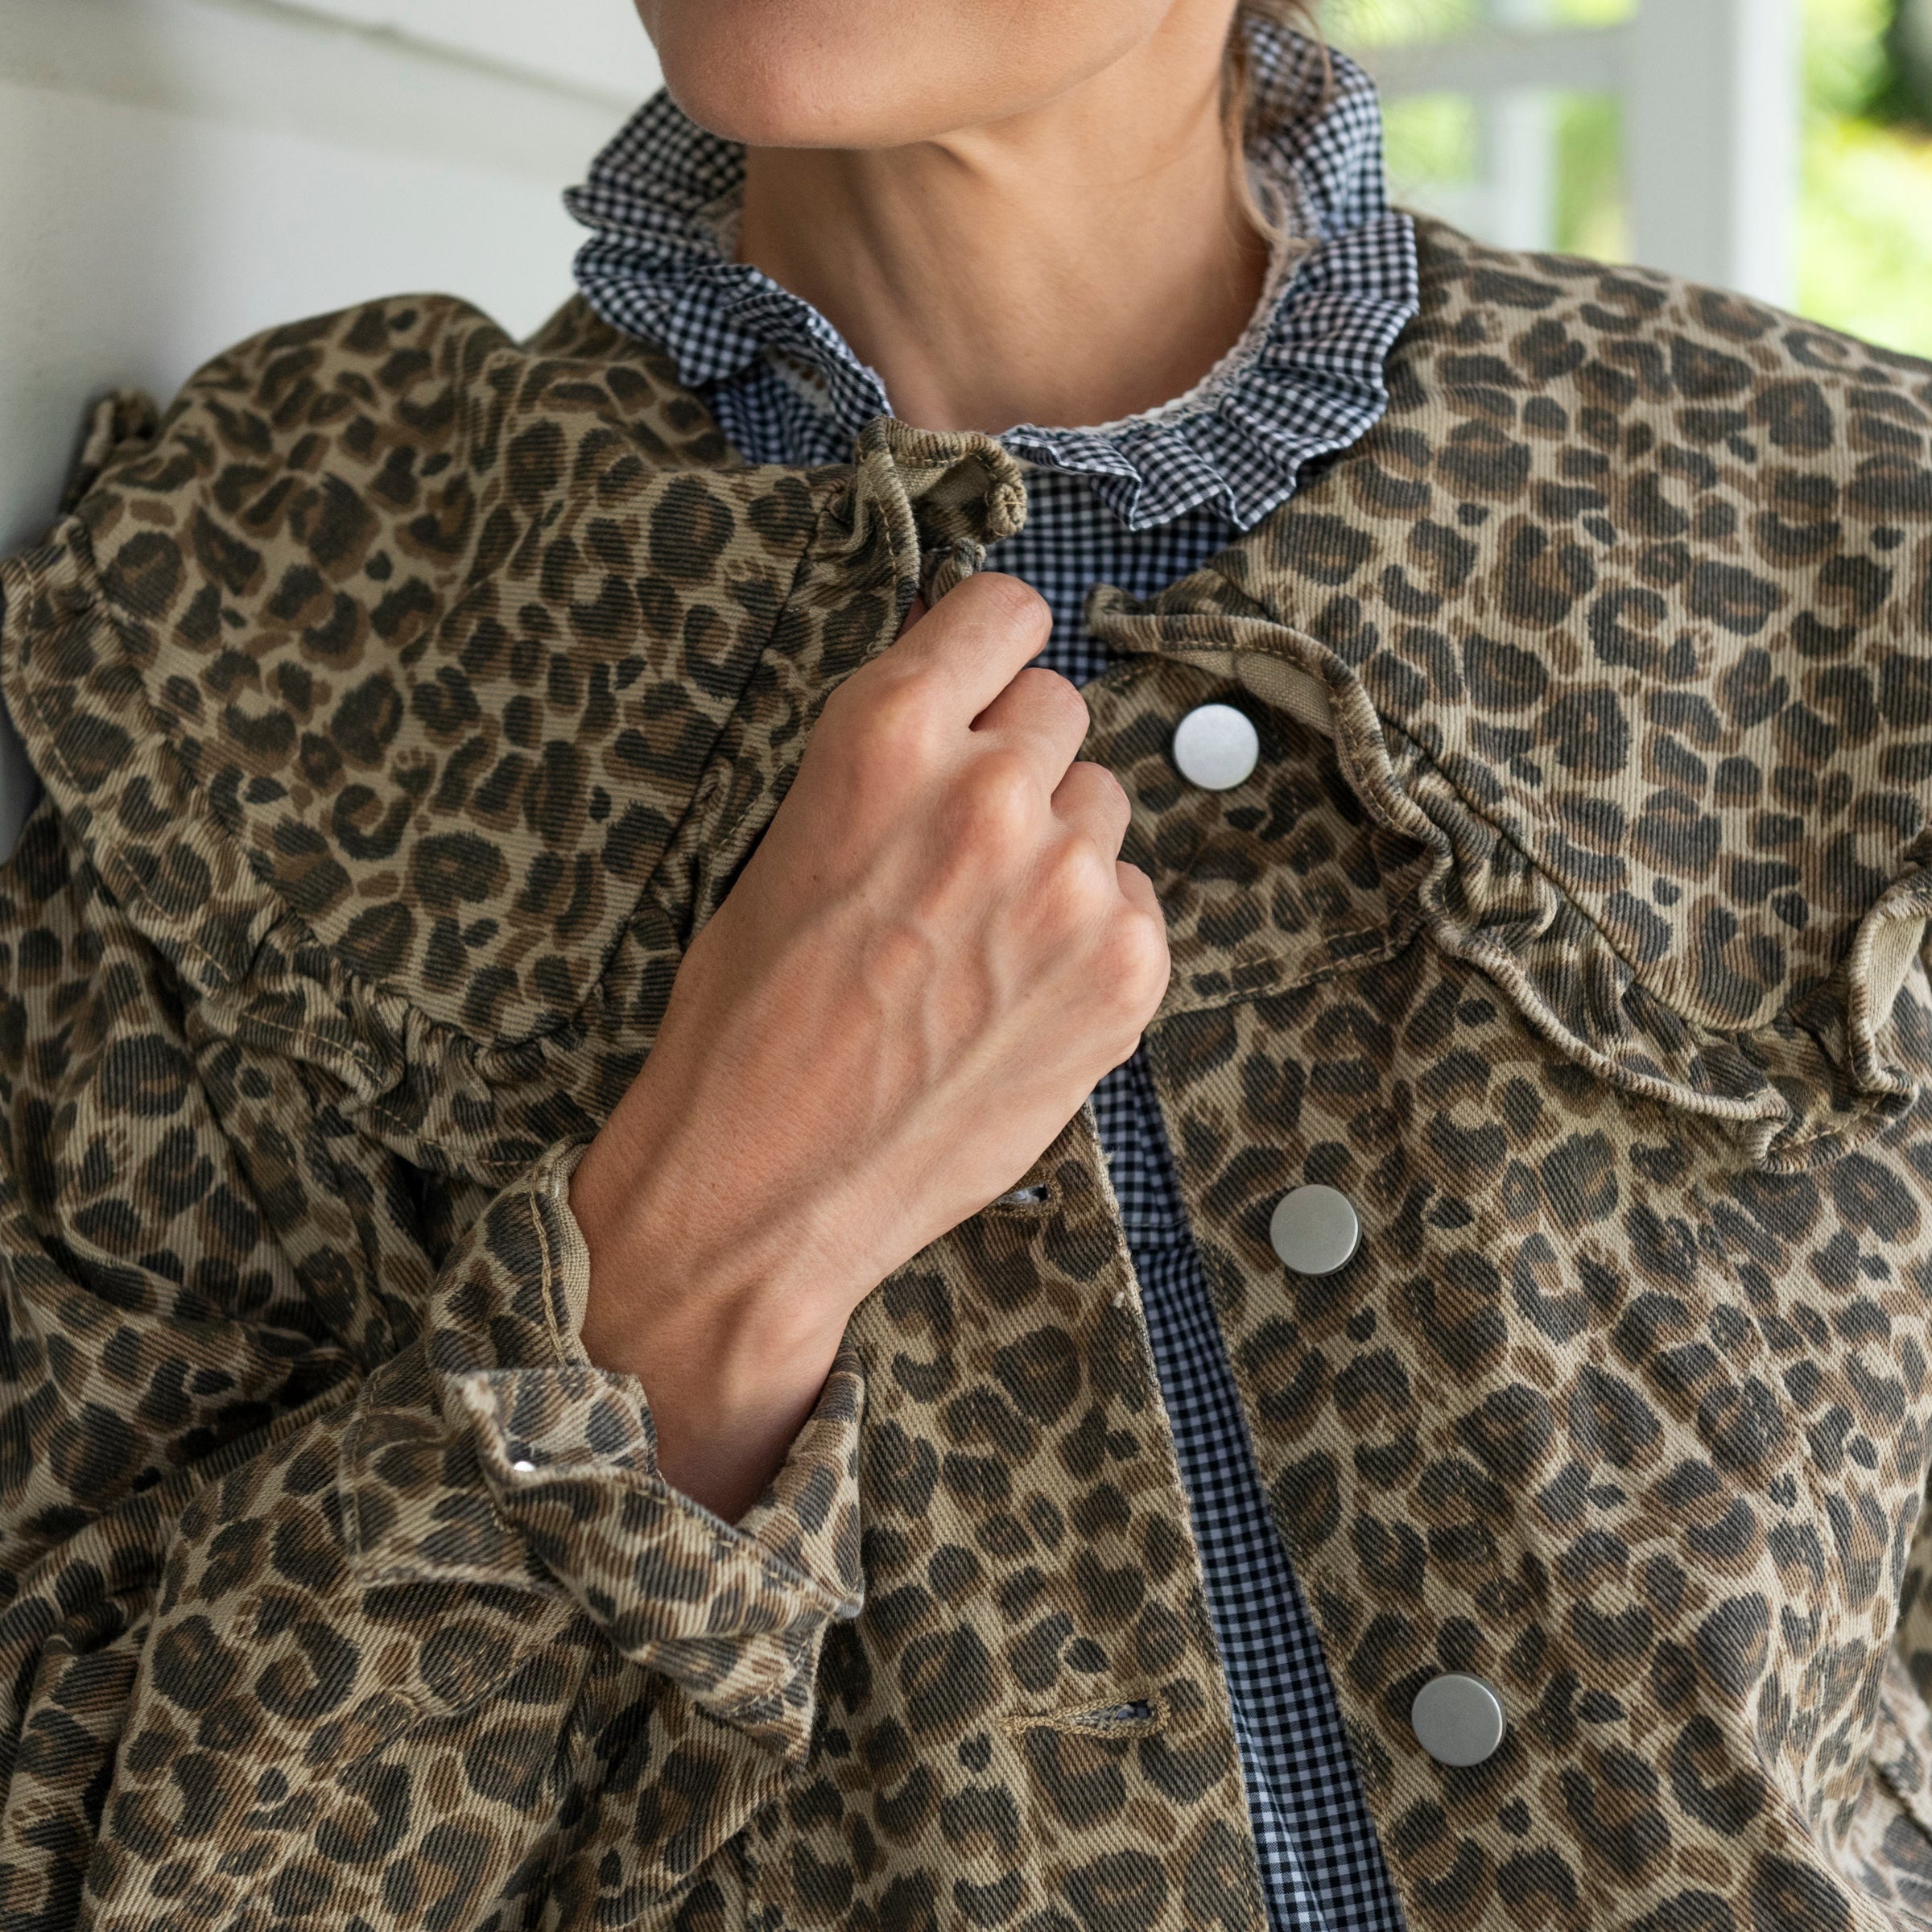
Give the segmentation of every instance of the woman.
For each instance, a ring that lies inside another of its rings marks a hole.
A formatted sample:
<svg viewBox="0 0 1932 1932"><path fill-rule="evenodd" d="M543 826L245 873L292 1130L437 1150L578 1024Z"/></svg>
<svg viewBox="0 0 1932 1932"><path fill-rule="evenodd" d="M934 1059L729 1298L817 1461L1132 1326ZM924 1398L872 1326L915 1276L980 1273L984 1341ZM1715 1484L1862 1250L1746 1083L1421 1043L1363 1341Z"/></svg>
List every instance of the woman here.
<svg viewBox="0 0 1932 1932"><path fill-rule="evenodd" d="M1901 1927L1932 1912L1932 1730L1917 1540L1931 1437L1926 633L1932 625L1931 370L1666 277L1498 253L1386 211L1366 84L1274 18L1219 0L653 2L644 10L670 85L592 170L580 299L524 346L449 299L398 299L276 332L211 363L160 422L129 398L98 413L67 518L1 576L0 676L47 793L6 870L6 1911L34 1925L1225 1927Z"/></svg>

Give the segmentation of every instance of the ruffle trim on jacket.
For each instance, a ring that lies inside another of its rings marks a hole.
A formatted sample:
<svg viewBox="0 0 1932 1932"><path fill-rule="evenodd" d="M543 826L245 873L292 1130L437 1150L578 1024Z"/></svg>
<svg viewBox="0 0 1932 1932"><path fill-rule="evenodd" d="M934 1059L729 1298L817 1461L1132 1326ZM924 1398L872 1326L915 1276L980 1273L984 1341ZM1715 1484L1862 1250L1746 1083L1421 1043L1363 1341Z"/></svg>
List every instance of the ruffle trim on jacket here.
<svg viewBox="0 0 1932 1932"><path fill-rule="evenodd" d="M44 544L0 563L0 679L8 707L65 823L108 888L197 996L207 1022L231 1038L315 1065L340 1086L336 1104L415 1163L502 1187L559 1141L588 1138L598 1123L558 1080L550 1041L592 1026L603 1009L610 960L619 946L650 943L650 910L613 876L579 996L556 1004L534 1031L508 1002L482 1009L458 986L447 997L371 971L358 938L367 916L307 902L303 865L326 867L341 825L321 810L279 832L271 852L250 842L234 799L208 786L193 683L203 662L140 611L140 585L101 568L85 511L65 518ZM869 426L845 473L815 473L799 582L825 580L848 602L855 583L877 581L890 617L861 648L867 656L891 643L915 591L933 601L982 565L989 547L1018 528L1026 509L1019 465L995 443L976 435L933 435L884 418ZM150 452L154 418L136 399L114 398L95 413L85 473L91 482L115 449ZM417 833L406 829L389 862L395 877L410 877L422 860ZM466 984L505 978L487 945L472 952ZM372 820L405 803L369 787ZM514 964L516 934L497 942Z"/></svg>
<svg viewBox="0 0 1932 1932"><path fill-rule="evenodd" d="M1922 951L1932 906L1932 866L1911 865L1858 920L1835 976L1788 986L1769 1022L1730 1031L1685 1015L1659 989L1697 975L1694 943L1680 928L1658 949L1638 907L1598 902L1546 853L1533 853L1480 808L1481 774L1460 770L1381 714L1356 670L1313 636L1268 619L1220 613L1154 613L1103 588L1088 602L1092 633L1122 651L1165 654L1196 663L1332 736L1344 776L1379 824L1422 849L1417 907L1435 943L1491 979L1534 1029L1575 1063L1620 1091L1724 1125L1753 1162L1774 1171L1804 1169L1849 1150L1905 1113L1932 1079L1932 990Z"/></svg>

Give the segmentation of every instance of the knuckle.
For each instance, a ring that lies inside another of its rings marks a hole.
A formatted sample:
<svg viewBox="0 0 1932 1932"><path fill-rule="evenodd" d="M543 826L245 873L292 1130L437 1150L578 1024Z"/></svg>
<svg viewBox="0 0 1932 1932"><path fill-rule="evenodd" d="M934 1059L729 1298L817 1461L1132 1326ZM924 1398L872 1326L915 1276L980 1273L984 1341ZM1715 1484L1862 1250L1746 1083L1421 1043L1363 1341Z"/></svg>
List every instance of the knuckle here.
<svg viewBox="0 0 1932 1932"><path fill-rule="evenodd" d="M1089 908L1101 906L1115 894L1116 878L1113 859L1086 838L1071 838L1063 840L1047 861L1046 888L1062 917L1074 924L1084 923Z"/></svg>
<svg viewBox="0 0 1932 1932"><path fill-rule="evenodd" d="M1027 761L1018 753L996 746L974 761L962 778L956 802L956 820L969 842L995 842L1001 852L1010 852L1015 841L1030 832L1038 810L1038 783Z"/></svg>
<svg viewBox="0 0 1932 1932"><path fill-rule="evenodd" d="M1156 1007L1165 993L1170 976L1171 964L1164 925L1157 917L1137 907L1125 907L1112 923L1102 947L1101 974L1104 983L1122 1010L1137 1025Z"/></svg>
<svg viewBox="0 0 1932 1932"><path fill-rule="evenodd" d="M1042 698L1060 716L1065 729L1084 741L1091 728L1092 720L1087 701L1077 687L1056 671L1045 674L1052 682L1042 692Z"/></svg>
<svg viewBox="0 0 1932 1932"><path fill-rule="evenodd" d="M1069 719L1078 718L1084 733L1091 720L1087 701L1077 687L1061 673L1043 666L1028 666L1018 674L1013 682L1029 707L1044 712L1063 714Z"/></svg>
<svg viewBox="0 0 1932 1932"><path fill-rule="evenodd" d="M1108 807L1117 811L1125 819L1131 819L1132 801L1124 784L1115 773L1104 765L1083 761L1079 769L1089 775L1087 782L1094 786L1098 798L1104 800Z"/></svg>
<svg viewBox="0 0 1932 1932"><path fill-rule="evenodd" d="M935 746L942 724L942 708L931 681L914 671L877 680L861 687L856 678L845 682L828 702L824 715L830 716L837 704L836 728L850 740L855 753L890 769L929 755Z"/></svg>
<svg viewBox="0 0 1932 1932"><path fill-rule="evenodd" d="M995 621L1036 632L1043 638L1051 630L1051 609L1039 593L1016 577L1002 572L980 571L965 580L952 593L956 597L969 592L973 604L984 606L988 615Z"/></svg>

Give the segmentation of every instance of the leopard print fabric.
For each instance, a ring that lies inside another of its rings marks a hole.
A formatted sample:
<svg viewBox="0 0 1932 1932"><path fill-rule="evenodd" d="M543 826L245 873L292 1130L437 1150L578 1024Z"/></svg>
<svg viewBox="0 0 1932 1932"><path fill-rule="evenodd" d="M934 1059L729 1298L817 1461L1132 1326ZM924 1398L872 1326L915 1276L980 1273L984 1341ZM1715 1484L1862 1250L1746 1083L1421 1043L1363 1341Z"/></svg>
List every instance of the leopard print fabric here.
<svg viewBox="0 0 1932 1932"><path fill-rule="evenodd" d="M658 357L572 307L526 345L442 298L378 303L262 336L209 365L163 417L126 397L98 412L64 520L0 574L0 679L48 791L0 877L0 1266L4 1266L0 1926L809 1928L1259 1932L1265 1924L1228 1710L1117 1209L1085 1108L1026 1180L882 1284L768 1493L726 1526L663 1484L642 1390L590 1364L578 1338L588 1263L564 1194L573 1161L646 1056L679 959L770 823L824 697L1017 526L1024 490L997 444L873 424L848 468L746 470ZM1273 1505L1312 1607L1410 1926L1829 1932L1932 1922L1932 1542L1918 1537L1931 1439L1932 1024L1926 803L1932 778L1932 370L1663 278L1492 252L1425 225L1425 311L1397 352L1387 420L1251 537L1143 607L1097 591L1092 617L1120 662L1088 687L1091 755L1122 776L1176 962L1149 1056ZM1445 1669L1484 1675L1509 1713L1503 1748L1473 1769L1437 1766L1408 1728L1414 1690ZM1365 1224L1357 1259L1320 1282L1286 1274L1267 1242L1274 1202L1307 1180L1341 1187ZM1166 756L1181 713L1220 697L1256 718L1263 759L1232 792L1191 791Z"/></svg>

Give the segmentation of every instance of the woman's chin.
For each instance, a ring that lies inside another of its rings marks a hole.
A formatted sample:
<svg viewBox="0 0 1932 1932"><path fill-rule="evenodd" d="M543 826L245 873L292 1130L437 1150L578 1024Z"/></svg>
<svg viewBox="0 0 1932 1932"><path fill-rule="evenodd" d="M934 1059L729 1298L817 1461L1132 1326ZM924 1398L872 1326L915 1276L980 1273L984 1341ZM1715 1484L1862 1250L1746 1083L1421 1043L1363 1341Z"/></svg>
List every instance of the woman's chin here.
<svg viewBox="0 0 1932 1932"><path fill-rule="evenodd" d="M940 138L976 122L968 111L950 116L933 112L934 102L920 102L909 113L906 101L857 99L833 89L813 97L791 84L762 89L743 85L741 75L728 85L710 86L679 73L666 62L666 85L681 109L697 125L727 140L767 149L885 150Z"/></svg>
<svg viewBox="0 0 1932 1932"><path fill-rule="evenodd" d="M895 86L897 60L876 35L811 33L800 18L737 0L714 0L702 10L684 4L664 6L650 24L667 88L682 110L701 126L727 139L768 147L848 147L886 144L906 118L904 101L917 93Z"/></svg>
<svg viewBox="0 0 1932 1932"><path fill-rule="evenodd" d="M992 0L643 0L641 8L671 94L692 121L726 139L769 148L883 149L935 138L1023 114L1080 85L1144 39L1170 0L1030 0L1034 12L1018 24L1000 5L1001 31L991 31Z"/></svg>

